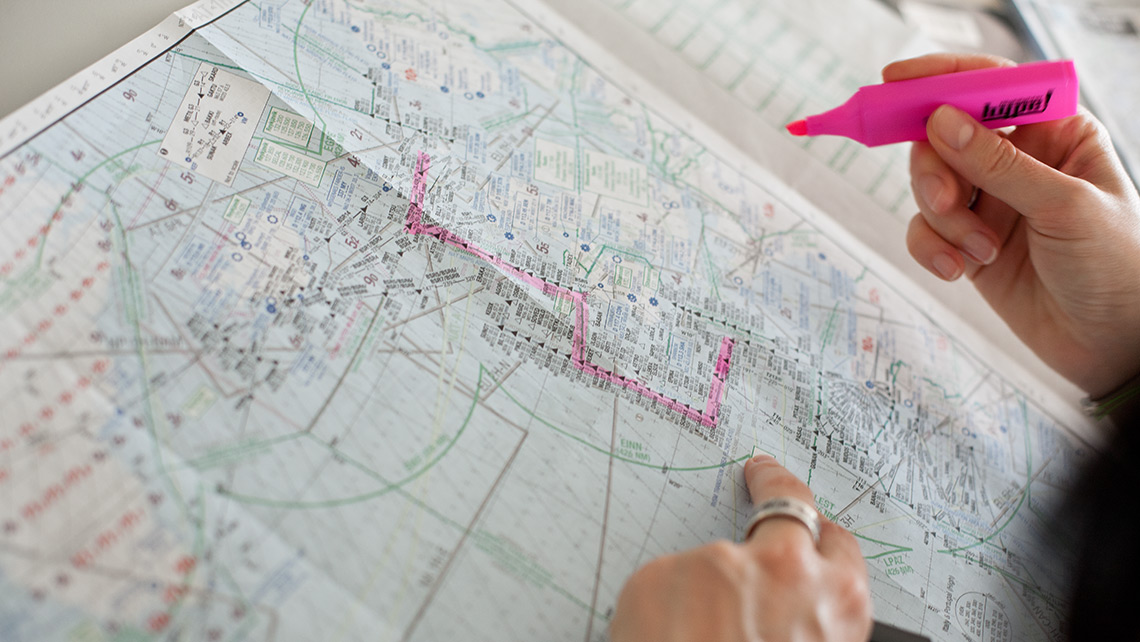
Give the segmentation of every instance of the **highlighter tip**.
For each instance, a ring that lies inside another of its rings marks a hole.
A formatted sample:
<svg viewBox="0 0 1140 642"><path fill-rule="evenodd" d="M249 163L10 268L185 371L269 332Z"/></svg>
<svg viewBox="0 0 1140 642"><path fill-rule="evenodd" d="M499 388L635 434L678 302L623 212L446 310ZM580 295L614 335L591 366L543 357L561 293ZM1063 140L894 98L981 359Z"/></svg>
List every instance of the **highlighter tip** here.
<svg viewBox="0 0 1140 642"><path fill-rule="evenodd" d="M786 128L789 133L795 136L805 136L808 134L808 130L806 120L798 120L786 125Z"/></svg>

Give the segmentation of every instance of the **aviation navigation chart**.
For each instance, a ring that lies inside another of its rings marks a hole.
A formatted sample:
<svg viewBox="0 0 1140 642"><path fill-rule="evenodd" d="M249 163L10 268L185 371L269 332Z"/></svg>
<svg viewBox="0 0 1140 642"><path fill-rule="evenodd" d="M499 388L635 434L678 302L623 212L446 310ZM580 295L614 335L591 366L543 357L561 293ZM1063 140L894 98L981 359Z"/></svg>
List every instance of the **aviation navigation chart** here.
<svg viewBox="0 0 1140 642"><path fill-rule="evenodd" d="M190 7L61 92L0 124L0 390L0 637L11 640L604 640L617 594L634 569L656 556L721 538L738 539L751 510L739 467L754 451L771 453L812 486L820 512L854 532L868 562L878 619L943 640L1058 640L1066 605L1063 561L1038 555L1050 503L1070 486L1090 447L1069 432L1071 420L943 309L797 193L631 74L538 0L277 0L210 2ZM896 208L901 194L894 184L880 200Z"/></svg>

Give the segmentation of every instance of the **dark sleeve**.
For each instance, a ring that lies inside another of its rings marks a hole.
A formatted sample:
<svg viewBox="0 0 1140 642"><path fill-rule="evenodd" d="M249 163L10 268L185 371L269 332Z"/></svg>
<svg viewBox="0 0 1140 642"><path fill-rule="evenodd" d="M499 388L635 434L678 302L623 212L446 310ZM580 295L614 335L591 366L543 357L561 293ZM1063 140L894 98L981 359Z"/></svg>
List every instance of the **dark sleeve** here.
<svg viewBox="0 0 1140 642"><path fill-rule="evenodd" d="M1134 412L1112 415L1118 428L1109 445L1083 473L1080 483L1057 516L1059 533L1065 533L1077 556L1073 574L1068 628L1069 638L1074 642L1140 641L1140 626L1136 623L1140 612L1140 415Z"/></svg>

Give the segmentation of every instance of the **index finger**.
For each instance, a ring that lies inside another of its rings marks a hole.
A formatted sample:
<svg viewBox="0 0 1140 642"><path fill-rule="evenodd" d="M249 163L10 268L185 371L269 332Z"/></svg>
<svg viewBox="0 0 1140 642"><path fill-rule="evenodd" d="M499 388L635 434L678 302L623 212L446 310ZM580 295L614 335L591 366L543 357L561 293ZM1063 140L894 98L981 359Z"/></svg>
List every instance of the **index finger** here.
<svg viewBox="0 0 1140 642"><path fill-rule="evenodd" d="M929 76L1002 66L1016 66L1015 62L1002 57L983 54L965 54L935 53L890 63L882 71L883 82L891 82Z"/></svg>
<svg viewBox="0 0 1140 642"><path fill-rule="evenodd" d="M745 479L754 506L774 497L793 497L814 506L814 495L808 486L779 463L771 455L761 454L745 462L744 471Z"/></svg>
<svg viewBox="0 0 1140 642"><path fill-rule="evenodd" d="M814 509L814 496L808 486L780 464L770 455L759 455L745 463L745 479L755 507L765 501L779 497L793 498L805 502ZM814 548L815 544L807 527L796 520L788 518L772 518L763 521L755 525L751 533L746 533L747 542L761 546L773 542L798 543L794 545Z"/></svg>

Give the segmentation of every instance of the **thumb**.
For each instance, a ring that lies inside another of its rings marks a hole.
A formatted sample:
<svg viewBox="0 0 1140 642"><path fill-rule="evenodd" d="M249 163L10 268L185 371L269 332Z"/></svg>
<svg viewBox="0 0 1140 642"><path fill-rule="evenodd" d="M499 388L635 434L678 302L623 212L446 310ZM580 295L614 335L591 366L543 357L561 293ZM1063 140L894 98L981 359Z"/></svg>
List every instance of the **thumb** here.
<svg viewBox="0 0 1140 642"><path fill-rule="evenodd" d="M932 114L927 123L928 139L942 159L969 182L988 194L1002 201L1029 219L1045 216L1060 203L1066 203L1065 194L1071 194L1078 180L1046 165L1020 149L1005 137L984 127L963 111L948 105L943 105Z"/></svg>

